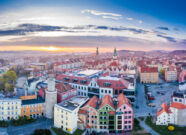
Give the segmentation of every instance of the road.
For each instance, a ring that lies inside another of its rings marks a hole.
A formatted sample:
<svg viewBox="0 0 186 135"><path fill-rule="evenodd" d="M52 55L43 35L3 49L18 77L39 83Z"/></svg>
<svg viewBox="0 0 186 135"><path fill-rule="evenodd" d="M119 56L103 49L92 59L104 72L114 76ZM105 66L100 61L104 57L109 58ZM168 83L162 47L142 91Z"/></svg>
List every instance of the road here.
<svg viewBox="0 0 186 135"><path fill-rule="evenodd" d="M34 131L36 129L50 129L51 127L52 125L53 127L53 120L49 120L45 118L40 118L42 119L38 119L36 122L28 124L21 126L16 127L12 126L9 125L8 129L7 130L8 134L11 135L31 135Z"/></svg>

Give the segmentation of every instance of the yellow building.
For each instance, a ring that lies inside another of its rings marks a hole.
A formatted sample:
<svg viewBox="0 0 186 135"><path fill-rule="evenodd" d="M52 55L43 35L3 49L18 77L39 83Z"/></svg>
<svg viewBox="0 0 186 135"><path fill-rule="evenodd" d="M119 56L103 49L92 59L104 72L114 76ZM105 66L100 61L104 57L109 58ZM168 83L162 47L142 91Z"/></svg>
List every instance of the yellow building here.
<svg viewBox="0 0 186 135"><path fill-rule="evenodd" d="M44 116L45 116L46 109L45 108L45 100L43 98L39 97L35 96L37 95L34 95L30 96L25 96L19 97L22 99L21 112L21 116L27 117L25 116L27 116L31 118L38 118Z"/></svg>
<svg viewBox="0 0 186 135"><path fill-rule="evenodd" d="M140 82L143 83L159 83L159 77L158 68L156 67L141 67L140 70Z"/></svg>

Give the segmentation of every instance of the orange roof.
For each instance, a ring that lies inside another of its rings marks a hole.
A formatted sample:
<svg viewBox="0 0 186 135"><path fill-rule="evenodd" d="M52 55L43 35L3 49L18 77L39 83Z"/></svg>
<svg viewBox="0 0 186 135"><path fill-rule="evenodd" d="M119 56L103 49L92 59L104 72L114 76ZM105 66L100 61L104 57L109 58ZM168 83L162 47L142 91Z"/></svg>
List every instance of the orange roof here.
<svg viewBox="0 0 186 135"><path fill-rule="evenodd" d="M95 96L93 96L88 102L85 106L89 105L90 106L94 108L96 108L96 103L97 103L99 99Z"/></svg>
<svg viewBox="0 0 186 135"><path fill-rule="evenodd" d="M157 112L157 116L158 116L164 112L169 113L171 113L170 107L165 103L162 103L161 107L163 108L161 110Z"/></svg>
<svg viewBox="0 0 186 135"><path fill-rule="evenodd" d="M100 108L101 108L107 104L114 108L114 104L112 102L112 97L111 96L107 94L108 95L106 95L102 98L102 102L100 106Z"/></svg>
<svg viewBox="0 0 186 135"><path fill-rule="evenodd" d="M124 96L125 95L121 93L117 98L118 102L117 107L118 109L121 105L126 104L131 107L131 104L129 103L129 99Z"/></svg>
<svg viewBox="0 0 186 135"><path fill-rule="evenodd" d="M180 103L174 102L169 106L171 107L179 109L186 109L186 105Z"/></svg>
<svg viewBox="0 0 186 135"><path fill-rule="evenodd" d="M143 73L147 73L158 72L158 68L156 67L141 67L141 72Z"/></svg>

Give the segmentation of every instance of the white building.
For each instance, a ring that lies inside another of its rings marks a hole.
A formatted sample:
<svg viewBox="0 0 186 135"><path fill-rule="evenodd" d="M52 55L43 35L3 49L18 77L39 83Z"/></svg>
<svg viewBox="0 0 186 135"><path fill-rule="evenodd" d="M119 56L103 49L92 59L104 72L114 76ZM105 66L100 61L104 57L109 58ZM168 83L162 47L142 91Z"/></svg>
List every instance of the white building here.
<svg viewBox="0 0 186 135"><path fill-rule="evenodd" d="M13 118L13 119L17 119L20 115L21 117L21 99L13 98L3 98L1 99L0 100L0 120L9 120Z"/></svg>
<svg viewBox="0 0 186 135"><path fill-rule="evenodd" d="M65 101L55 105L54 108L54 126L58 128L60 128L65 131L71 134L77 129L78 115L79 108L87 101L88 101L89 98L85 97L82 97L78 96L76 97L75 97L67 101Z"/></svg>
<svg viewBox="0 0 186 135"><path fill-rule="evenodd" d="M159 110L158 110L157 114L157 118L156 125L167 125L172 124L180 126L186 126L186 94L184 93L176 93L176 91L173 95L172 102L169 107L166 103L164 103L160 106L163 107Z"/></svg>
<svg viewBox="0 0 186 135"><path fill-rule="evenodd" d="M165 70L165 80L168 82L176 81L178 79L177 76L177 70L174 68L169 68Z"/></svg>

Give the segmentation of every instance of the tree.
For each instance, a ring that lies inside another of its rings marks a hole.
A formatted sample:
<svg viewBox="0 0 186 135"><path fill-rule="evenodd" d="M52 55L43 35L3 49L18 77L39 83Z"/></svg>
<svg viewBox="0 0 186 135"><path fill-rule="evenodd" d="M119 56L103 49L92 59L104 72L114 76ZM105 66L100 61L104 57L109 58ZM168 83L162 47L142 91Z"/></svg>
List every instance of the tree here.
<svg viewBox="0 0 186 135"><path fill-rule="evenodd" d="M16 79L17 81L17 76L15 71L11 70L8 70L10 71L6 71L8 72L4 74L3 77L5 80L6 78L6 82L10 83L15 84Z"/></svg>
<svg viewBox="0 0 186 135"><path fill-rule="evenodd" d="M5 83L5 90L9 92L13 91L14 89L14 85L13 84Z"/></svg>
<svg viewBox="0 0 186 135"><path fill-rule="evenodd" d="M2 89L3 91L5 87L4 83L4 81L3 77L0 77L0 92Z"/></svg>
<svg viewBox="0 0 186 135"><path fill-rule="evenodd" d="M160 74L164 76L165 74L165 68L161 68L160 73Z"/></svg>

